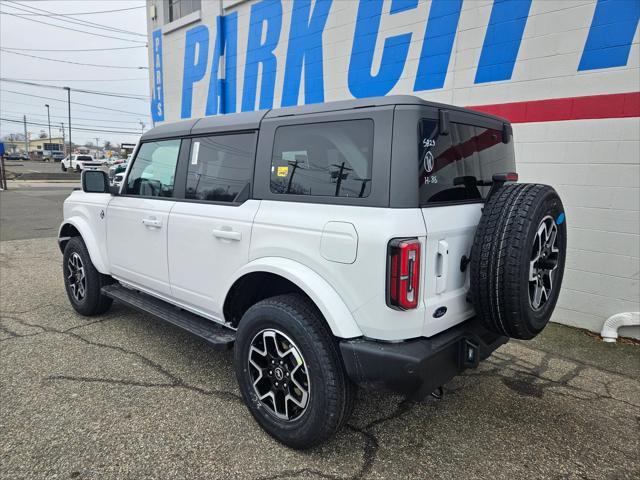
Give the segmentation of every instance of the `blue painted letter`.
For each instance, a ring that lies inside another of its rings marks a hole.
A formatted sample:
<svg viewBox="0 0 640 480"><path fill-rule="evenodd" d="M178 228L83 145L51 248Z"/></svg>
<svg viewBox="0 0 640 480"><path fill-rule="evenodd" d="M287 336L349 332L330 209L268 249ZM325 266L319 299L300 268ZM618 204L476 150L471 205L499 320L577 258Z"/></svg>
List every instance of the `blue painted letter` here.
<svg viewBox="0 0 640 480"><path fill-rule="evenodd" d="M218 113L232 113L236 111L237 45L237 12L232 12L230 15L217 17L217 34L211 70L208 96L205 115L214 115ZM220 65L220 59L224 54L225 66L224 79L219 78L218 74Z"/></svg>
<svg viewBox="0 0 640 480"><path fill-rule="evenodd" d="M349 88L354 97L359 98L382 95L386 95L395 85L401 76L407 56L412 34L408 33L387 38L384 43L380 67L377 75L373 76L371 73L376 41L379 31L383 0L361 0L359 5L348 75L348 82ZM390 8L390 14L396 14L416 7L418 0L394 0Z"/></svg>
<svg viewBox="0 0 640 480"><path fill-rule="evenodd" d="M489 22L487 29L475 79L475 83L482 83L510 79L512 75L531 4L531 0L494 0Z"/></svg>
<svg viewBox="0 0 640 480"><path fill-rule="evenodd" d="M193 84L198 81L202 80L205 75L207 67L209 36L209 32L207 27L202 24L191 29L186 32L184 60L182 92L181 118L191 118L192 104Z"/></svg>
<svg viewBox="0 0 640 480"><path fill-rule="evenodd" d="M462 0L433 0L431 6L427 23L414 87L414 91L442 88L444 84L460 15Z"/></svg>
<svg viewBox="0 0 640 480"><path fill-rule="evenodd" d="M640 0L598 0L597 4L578 70L588 70L623 66L627 64L631 46L640 18Z"/></svg>
<svg viewBox="0 0 640 480"><path fill-rule="evenodd" d="M280 34L282 21L282 6L279 0L264 0L251 6L251 10L243 88L242 111L250 111L255 109L256 94L258 77L258 66L262 63L262 75L259 108L264 109L272 108L274 93L277 61L273 51L277 46ZM265 40L262 44L263 29L266 22Z"/></svg>
<svg viewBox="0 0 640 480"><path fill-rule="evenodd" d="M152 49L153 55L153 82L154 86L151 103L151 111L153 123L160 121L164 121L164 100L163 77L163 65L162 42L162 33L161 29L156 29L152 35L153 45Z"/></svg>
<svg viewBox="0 0 640 480"><path fill-rule="evenodd" d="M333 0L317 0L314 7L313 14L310 14L310 0L296 0L293 5L283 89L282 106L297 105L300 87L302 69L304 64L305 80L305 104L324 102L322 35L331 6Z"/></svg>

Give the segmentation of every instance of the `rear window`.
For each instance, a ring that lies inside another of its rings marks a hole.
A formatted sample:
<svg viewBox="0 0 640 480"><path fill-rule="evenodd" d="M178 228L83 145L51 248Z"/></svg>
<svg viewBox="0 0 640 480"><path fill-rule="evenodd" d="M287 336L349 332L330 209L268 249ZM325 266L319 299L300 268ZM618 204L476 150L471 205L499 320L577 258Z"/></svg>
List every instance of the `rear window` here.
<svg viewBox="0 0 640 480"><path fill-rule="evenodd" d="M276 130L271 170L271 192L278 193L320 196L353 197L365 198L370 194L374 127L373 121L368 119L283 126Z"/></svg>
<svg viewBox="0 0 640 480"><path fill-rule="evenodd" d="M93 160L91 156L90 156L81 155L77 157L77 160L84 161L89 161Z"/></svg>
<svg viewBox="0 0 640 480"><path fill-rule="evenodd" d="M247 134L221 135L193 139L191 150L191 158L187 175L186 198L206 201L233 202L242 197L242 192L248 189L252 177L255 143L255 133Z"/></svg>
<svg viewBox="0 0 640 480"><path fill-rule="evenodd" d="M419 184L420 202L422 206L432 203L482 201L489 191L493 174L516 171L512 137L508 143L503 143L503 131L479 126L450 122L448 135L440 135L437 120L424 119L419 124Z"/></svg>

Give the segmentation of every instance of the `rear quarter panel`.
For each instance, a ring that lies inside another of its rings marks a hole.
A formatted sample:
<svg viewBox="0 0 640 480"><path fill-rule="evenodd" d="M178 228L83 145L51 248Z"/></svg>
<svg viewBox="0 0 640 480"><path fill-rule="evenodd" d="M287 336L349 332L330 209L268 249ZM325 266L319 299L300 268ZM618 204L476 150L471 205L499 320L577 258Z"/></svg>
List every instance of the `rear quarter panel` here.
<svg viewBox="0 0 640 480"><path fill-rule="evenodd" d="M297 262L311 269L323 278L335 291L352 314L363 334L368 337L387 340L397 340L421 336L424 319L424 304L420 304L416 310L402 312L389 308L386 304L386 271L387 243L394 237L418 237L423 243L426 234L422 215L420 209L397 209L304 203L268 201L264 200L255 218L249 257L249 261L264 257L283 257ZM332 256L332 248L325 248L332 243L349 251L355 250L355 260L339 255ZM332 227L336 225L351 224L356 234L354 238L349 229Z"/></svg>

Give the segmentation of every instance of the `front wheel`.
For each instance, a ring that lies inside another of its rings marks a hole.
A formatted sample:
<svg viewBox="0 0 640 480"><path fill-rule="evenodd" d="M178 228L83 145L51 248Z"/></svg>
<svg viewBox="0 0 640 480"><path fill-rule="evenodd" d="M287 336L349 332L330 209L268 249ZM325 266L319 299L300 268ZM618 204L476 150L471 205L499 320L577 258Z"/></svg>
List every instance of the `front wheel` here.
<svg viewBox="0 0 640 480"><path fill-rule="evenodd" d="M256 420L265 431L284 444L297 449L309 448L322 442L331 436L347 421L353 407L355 388L345 373L336 341L313 304L303 296L296 294L288 294L266 299L255 304L243 316L237 334L234 363L236 375L245 403Z"/></svg>
<svg viewBox="0 0 640 480"><path fill-rule="evenodd" d="M61 168L62 172L66 172L67 171L67 167L65 166L63 162L61 162Z"/></svg>
<svg viewBox="0 0 640 480"><path fill-rule="evenodd" d="M79 313L86 316L92 316L104 313L109 309L112 303L112 299L101 294L101 287L113 282L111 277L102 274L95 269L83 240L79 237L72 237L65 247L63 258L63 271L65 288L70 302L75 310Z"/></svg>
<svg viewBox="0 0 640 480"><path fill-rule="evenodd" d="M75 170L77 173L81 173L82 170L79 165L76 165Z"/></svg>

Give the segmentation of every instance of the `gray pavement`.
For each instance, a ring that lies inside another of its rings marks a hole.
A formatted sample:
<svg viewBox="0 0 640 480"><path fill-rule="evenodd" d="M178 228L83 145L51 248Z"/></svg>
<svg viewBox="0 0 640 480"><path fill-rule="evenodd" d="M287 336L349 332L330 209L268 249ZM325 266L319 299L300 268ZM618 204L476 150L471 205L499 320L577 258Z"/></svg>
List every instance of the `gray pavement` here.
<svg viewBox="0 0 640 480"><path fill-rule="evenodd" d="M10 160L5 160L5 166L7 170L7 178L10 180L15 178L34 179L48 179L52 178L61 179L80 179L79 173L69 171L62 172L60 162L47 162L39 160L17 161Z"/></svg>
<svg viewBox="0 0 640 480"><path fill-rule="evenodd" d="M57 173L61 172L61 162L47 162L39 160L5 160L6 171L18 174L21 173Z"/></svg>
<svg viewBox="0 0 640 480"><path fill-rule="evenodd" d="M59 184L15 181L8 183L8 190L0 192L0 241L55 236L62 220L63 210L63 203L76 184Z"/></svg>
<svg viewBox="0 0 640 480"><path fill-rule="evenodd" d="M241 402L233 373L231 352L219 353L187 334L116 304L108 314L89 319L77 315L67 302L62 283L61 258L54 237L0 242L0 479L29 478L151 479L276 479L370 479L486 478L619 479L640 477L640 370L638 345L605 344L578 330L552 325L533 342L512 342L499 349L486 363L447 384L444 399L412 403L401 397L360 390L356 409L348 427L327 444L307 452L288 450L261 431Z"/></svg>

